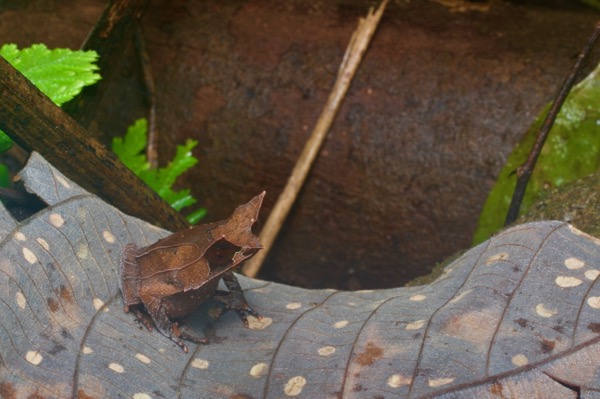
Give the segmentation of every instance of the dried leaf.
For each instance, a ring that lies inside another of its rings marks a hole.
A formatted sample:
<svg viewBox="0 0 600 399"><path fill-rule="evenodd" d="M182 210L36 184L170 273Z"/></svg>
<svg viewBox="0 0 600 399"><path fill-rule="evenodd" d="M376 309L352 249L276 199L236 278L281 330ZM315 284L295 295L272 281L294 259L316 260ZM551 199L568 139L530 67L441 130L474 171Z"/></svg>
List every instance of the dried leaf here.
<svg viewBox="0 0 600 399"><path fill-rule="evenodd" d="M232 313L214 322L206 315L212 306L208 303L193 322L194 331L210 333L213 343L202 346L191 345L187 355L161 335L142 330L130 315L124 314L118 284L120 253L127 242L147 245L167 233L121 213L92 196L83 193L39 157L34 157L24 175L28 188L52 202L48 208L14 228L2 241L0 267L0 392L22 397L34 395L50 397L132 397L229 398L233 397L460 398L532 397L555 398L594 397L600 389L600 287L595 282L600 272L600 241L561 222L541 222L521 225L505 231L469 251L452 264L438 280L427 286L371 291L345 292L329 290L308 290L241 278L247 299L265 318L246 329ZM38 180L32 176L54 176Z"/></svg>

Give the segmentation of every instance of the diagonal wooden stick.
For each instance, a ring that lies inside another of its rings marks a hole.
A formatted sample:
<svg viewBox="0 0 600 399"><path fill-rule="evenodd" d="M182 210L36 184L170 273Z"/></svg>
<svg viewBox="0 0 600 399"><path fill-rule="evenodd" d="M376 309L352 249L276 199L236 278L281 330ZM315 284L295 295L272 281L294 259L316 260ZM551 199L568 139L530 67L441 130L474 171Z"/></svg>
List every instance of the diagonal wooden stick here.
<svg viewBox="0 0 600 399"><path fill-rule="evenodd" d="M265 248L247 262L242 269L243 273L250 277L255 277L260 269L288 214L310 170L312 165L340 107L366 50L383 14L388 0L384 0L375 13L371 7L366 18L360 18L358 26L351 38L339 70L335 84L324 108L290 176L284 189L280 195L263 228L260 235L260 240Z"/></svg>
<svg viewBox="0 0 600 399"><path fill-rule="evenodd" d="M600 20L596 24L593 32L587 41L559 91L543 123L538 132L536 140L531 150L527 159L516 171L517 181L505 221L505 227L517 220L522 201L524 197L528 183L540 153L553 125L557 115L566 99L585 60L591 51L600 36Z"/></svg>

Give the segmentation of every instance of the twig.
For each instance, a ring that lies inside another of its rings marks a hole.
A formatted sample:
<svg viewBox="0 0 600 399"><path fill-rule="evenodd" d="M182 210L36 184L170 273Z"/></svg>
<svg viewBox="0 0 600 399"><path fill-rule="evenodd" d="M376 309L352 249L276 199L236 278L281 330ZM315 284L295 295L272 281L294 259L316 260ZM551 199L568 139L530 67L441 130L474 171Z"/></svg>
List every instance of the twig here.
<svg viewBox="0 0 600 399"><path fill-rule="evenodd" d="M151 168L158 168L158 159L157 146L158 136L156 128L156 89L146 45L141 26L139 26L135 33L135 40L137 52L140 60L148 105L149 109L148 114L148 142L146 150L146 156Z"/></svg>
<svg viewBox="0 0 600 399"><path fill-rule="evenodd" d="M505 226L509 225L517 219L522 201L531 175L544 144L553 125L557 115L566 99L585 60L600 36L600 21L596 23L593 32L587 41L557 95L543 123L538 132L536 140L531 150L527 159L516 171L517 180L511 203L505 221Z"/></svg>
<svg viewBox="0 0 600 399"><path fill-rule="evenodd" d="M260 269L288 214L302 186L339 109L366 50L383 14L388 0L384 0L375 13L371 7L366 18L360 18L358 27L353 34L340 67L336 81L328 100L290 176L284 189L280 195L260 234L260 239L264 249L247 262L242 270L248 277L255 277Z"/></svg>

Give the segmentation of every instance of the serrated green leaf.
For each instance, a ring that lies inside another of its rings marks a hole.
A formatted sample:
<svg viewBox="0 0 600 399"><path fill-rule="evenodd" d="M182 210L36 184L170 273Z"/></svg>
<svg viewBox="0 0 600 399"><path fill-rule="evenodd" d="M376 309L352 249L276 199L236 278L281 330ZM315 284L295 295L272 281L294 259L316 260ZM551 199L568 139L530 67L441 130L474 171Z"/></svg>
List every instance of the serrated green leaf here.
<svg viewBox="0 0 600 399"><path fill-rule="evenodd" d="M94 83L101 79L100 75L94 72L99 69L95 64L98 57L97 53L93 51L73 51L66 49L59 49L49 50L44 44L38 44L21 50L14 44L5 44L0 49L0 55L32 82L36 87L50 98L53 102L59 106L73 98L80 93L83 87ZM12 147L12 139L0 130L0 152L6 151Z"/></svg>
<svg viewBox="0 0 600 399"><path fill-rule="evenodd" d="M188 215L186 218L191 225L193 225L197 224L200 220L204 218L208 211L204 208L200 208Z"/></svg>
<svg viewBox="0 0 600 399"><path fill-rule="evenodd" d="M196 203L196 199L191 195L189 189L185 189L178 191L174 192L174 195L171 204L175 210L180 210Z"/></svg>
<svg viewBox="0 0 600 399"><path fill-rule="evenodd" d="M192 149L199 143L196 141L189 138L184 146L178 145L174 159L169 164L169 165L163 168L159 168L157 177L160 188L157 192L161 193L161 190L172 187L178 176L179 176L195 165L198 161L192 154Z"/></svg>
<svg viewBox="0 0 600 399"><path fill-rule="evenodd" d="M129 127L124 137L115 137L112 141L112 149L124 164L138 176L143 171L150 169L150 165L144 152L147 145L147 121L144 117L135 121L134 124Z"/></svg>
<svg viewBox="0 0 600 399"><path fill-rule="evenodd" d="M59 106L75 97L85 86L90 85L101 79L100 75L95 72L99 69L95 63L99 57L95 51L75 51L59 48L51 50L41 43L19 50L15 44L5 44L0 49L0 54L54 102Z"/></svg>
<svg viewBox="0 0 600 399"><path fill-rule="evenodd" d="M192 155L192 151L198 142L194 140L187 140L185 146L178 146L175 157L166 167L151 169L144 153L147 145L147 120L143 118L137 120L133 125L129 127L124 138L114 137L112 144L113 150L125 165L130 169L175 209L179 211L198 202L191 194L189 189L174 191L172 187L178 177L199 161ZM197 223L206 213L205 209L198 209L189 216Z"/></svg>
<svg viewBox="0 0 600 399"><path fill-rule="evenodd" d="M591 74L574 87L563 106L544 146L530 180L521 208L521 214L525 213L532 203L539 199L550 189L593 173L599 169L600 159L599 153L600 143L600 63ZM550 106L548 104L521 140L514 148L489 195L483 208L473 240L474 244L482 242L502 227L509 206L516 182L516 176L514 172L526 159Z"/></svg>

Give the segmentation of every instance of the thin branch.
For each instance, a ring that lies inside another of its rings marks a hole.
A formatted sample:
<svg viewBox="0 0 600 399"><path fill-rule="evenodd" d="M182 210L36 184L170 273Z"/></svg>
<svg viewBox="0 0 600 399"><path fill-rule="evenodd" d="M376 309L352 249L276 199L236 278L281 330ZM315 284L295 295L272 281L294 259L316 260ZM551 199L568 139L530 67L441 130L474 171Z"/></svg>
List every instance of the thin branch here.
<svg viewBox="0 0 600 399"><path fill-rule="evenodd" d="M530 178L540 153L557 116L573 85L580 71L585 60L600 36L600 21L596 23L593 32L587 41L557 95L539 131L534 145L531 150L527 159L516 171L517 180L511 203L505 221L505 227L517 220L522 201Z"/></svg>
<svg viewBox="0 0 600 399"><path fill-rule="evenodd" d="M148 142L146 150L146 156L151 168L158 168L158 154L157 150L158 134L156 128L156 89L146 45L141 26L139 26L135 33L135 39L136 47L142 69L147 101L148 101Z"/></svg>
<svg viewBox="0 0 600 399"><path fill-rule="evenodd" d="M359 19L359 25L353 34L340 67L334 87L311 135L307 141L303 150L288 180L260 234L260 240L265 248L243 266L243 272L250 277L255 277L260 269L304 183L314 161L341 105L365 52L376 29L387 4L387 0L384 0L375 13L371 7L366 18Z"/></svg>

